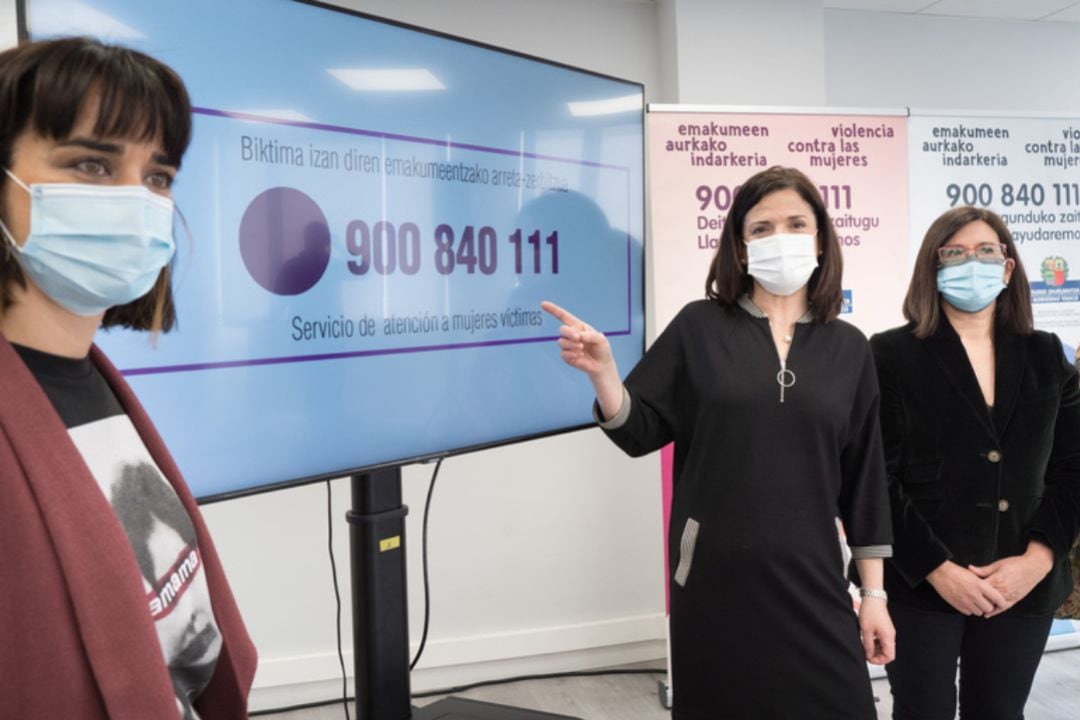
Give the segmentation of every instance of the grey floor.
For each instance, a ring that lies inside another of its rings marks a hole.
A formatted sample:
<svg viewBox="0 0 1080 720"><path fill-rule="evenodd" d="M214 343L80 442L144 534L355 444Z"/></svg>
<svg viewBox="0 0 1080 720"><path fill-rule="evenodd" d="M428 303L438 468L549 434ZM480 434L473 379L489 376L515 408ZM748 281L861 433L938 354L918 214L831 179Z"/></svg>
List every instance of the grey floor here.
<svg viewBox="0 0 1080 720"><path fill-rule="evenodd" d="M660 707L657 694L657 675L624 675L533 681L479 688L460 694L461 697L567 715L588 720L669 720L671 714ZM1025 714L1026 720L1080 720L1080 648L1046 654L1040 666ZM309 710L261 716L272 720L344 720L345 715L340 705ZM886 680L878 680L873 683L878 702L878 718L885 720L891 716L891 700ZM415 704L421 706L436 701L437 697L417 700ZM643 665L649 667L663 666L663 661Z"/></svg>

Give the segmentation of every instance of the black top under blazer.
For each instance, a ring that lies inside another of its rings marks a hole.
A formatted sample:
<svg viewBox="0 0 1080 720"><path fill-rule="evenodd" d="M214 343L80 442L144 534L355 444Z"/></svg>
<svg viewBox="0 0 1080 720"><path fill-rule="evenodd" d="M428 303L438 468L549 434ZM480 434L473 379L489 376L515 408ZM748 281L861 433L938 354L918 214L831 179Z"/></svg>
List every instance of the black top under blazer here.
<svg viewBox="0 0 1080 720"><path fill-rule="evenodd" d="M1054 550L1054 568L1014 609L1024 615L1052 613L1073 588L1067 555L1080 530L1080 388L1076 369L1066 360L1058 337L1042 331L1020 336L998 326L994 337L996 369L994 408L988 408L959 337L943 313L936 333L920 341L908 325L875 335L871 340L881 391L882 427L894 532L894 555L886 565L886 586L893 602L910 607L949 611L953 610L924 578L948 558L962 566L987 564L1004 557L1023 554L1031 537L1045 542Z"/></svg>

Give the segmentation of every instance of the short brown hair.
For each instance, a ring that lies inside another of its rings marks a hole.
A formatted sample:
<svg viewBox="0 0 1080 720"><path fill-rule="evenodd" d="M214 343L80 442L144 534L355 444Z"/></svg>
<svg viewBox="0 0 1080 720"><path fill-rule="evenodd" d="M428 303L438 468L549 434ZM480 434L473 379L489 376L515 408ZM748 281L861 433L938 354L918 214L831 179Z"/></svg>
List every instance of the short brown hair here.
<svg viewBox="0 0 1080 720"><path fill-rule="evenodd" d="M94 132L98 137L129 138L147 142L159 139L168 162L178 168L191 136L191 104L183 82L171 68L143 53L122 47L107 45L91 38L67 38L23 44L0 54L0 168L9 168L15 139L27 129L49 139L67 138L86 106L87 98L97 98L98 106ZM111 308L104 314L103 327L118 326L141 330L170 330L175 323L169 268L165 267L151 291L128 304ZM0 256L0 315L13 303L13 285L26 286L26 279L6 243ZM0 174L0 183L10 182L6 175Z"/></svg>
<svg viewBox="0 0 1080 720"><path fill-rule="evenodd" d="M743 231L746 215L768 194L787 189L795 190L812 208L816 222L821 253L818 264L808 282L808 299L817 322L828 322L836 318L842 306L842 256L834 228L819 190L806 175L797 169L774 166L749 178L737 191L722 230L718 248L711 263L706 283L706 296L726 307L735 307L739 297L752 289L753 281L742 260Z"/></svg>
<svg viewBox="0 0 1080 720"><path fill-rule="evenodd" d="M973 222L981 221L990 226L1006 249L1006 256L1015 262L1010 282L998 298L995 310L995 323L1017 334L1031 334L1034 328L1029 284L1013 238L1003 220L991 210L969 206L962 206L948 210L937 218L927 230L916 259L912 277L903 306L904 317L913 325L913 333L921 339L936 333L941 312L941 305L937 282L937 274L939 266L938 251L963 228Z"/></svg>

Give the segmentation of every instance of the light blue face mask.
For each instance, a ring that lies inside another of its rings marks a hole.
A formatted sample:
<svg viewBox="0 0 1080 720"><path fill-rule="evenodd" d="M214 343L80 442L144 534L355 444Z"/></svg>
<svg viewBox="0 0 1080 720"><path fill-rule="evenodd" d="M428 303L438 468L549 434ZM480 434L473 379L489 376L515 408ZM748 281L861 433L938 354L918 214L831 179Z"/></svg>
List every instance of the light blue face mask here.
<svg viewBox="0 0 1080 720"><path fill-rule="evenodd" d="M162 268L170 261L174 253L172 200L155 194L144 186L115 186L53 183L26 185L8 170L8 176L31 196L30 230L25 243L20 247L6 226L0 221L0 227L26 275L52 300L76 315L93 316L141 297L152 289Z"/></svg>
<svg viewBox="0 0 1080 720"><path fill-rule="evenodd" d="M937 279L938 290L948 303L959 310L972 313L980 311L992 303L1006 286L1003 280L1004 270L1004 262L981 262L972 258L962 264L942 267L938 270Z"/></svg>

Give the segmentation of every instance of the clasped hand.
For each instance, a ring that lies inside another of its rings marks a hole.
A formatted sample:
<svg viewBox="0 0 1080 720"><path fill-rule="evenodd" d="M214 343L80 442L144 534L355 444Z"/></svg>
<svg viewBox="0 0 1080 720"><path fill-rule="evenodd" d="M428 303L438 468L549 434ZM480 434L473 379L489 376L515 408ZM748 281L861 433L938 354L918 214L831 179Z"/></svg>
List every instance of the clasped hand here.
<svg viewBox="0 0 1080 720"><path fill-rule="evenodd" d="M1042 543L1031 542L1025 555L1007 557L984 566L971 566L963 567L948 560L929 574L928 579L940 596L963 615L976 615L989 618L1003 613L1029 594L1032 590L1051 570L1053 559L1052 551Z"/></svg>

